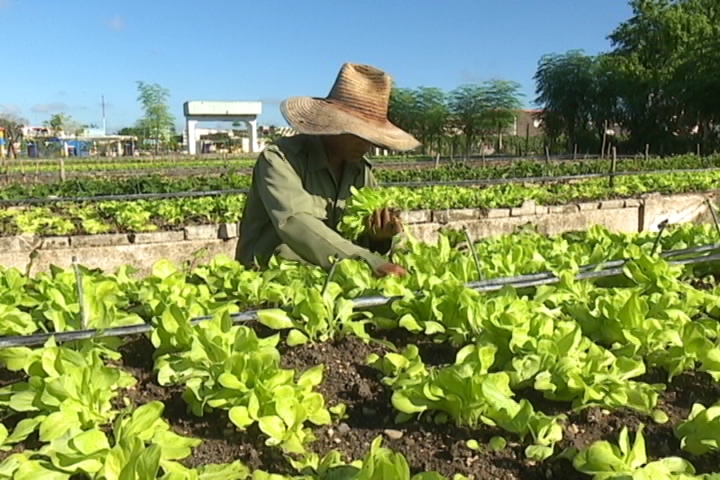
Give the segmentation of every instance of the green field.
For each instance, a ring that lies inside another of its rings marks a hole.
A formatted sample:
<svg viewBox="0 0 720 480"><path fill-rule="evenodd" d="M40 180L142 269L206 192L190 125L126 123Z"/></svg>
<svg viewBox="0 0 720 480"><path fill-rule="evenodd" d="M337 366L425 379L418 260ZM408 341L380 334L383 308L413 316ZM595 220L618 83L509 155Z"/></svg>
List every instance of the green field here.
<svg viewBox="0 0 720 480"><path fill-rule="evenodd" d="M374 279L364 263L342 261L331 278L316 268L276 262L267 273L250 272L223 256L188 270L160 260L148 277L135 277L131 266L114 273L82 269L83 298L79 301L74 271L58 269L30 278L13 269L0 269L1 343L11 336L147 325L147 333L9 348L0 349L2 369L0 445L0 474L3 478L96 479L116 478L300 480L333 479L638 478L711 479L718 468L717 380L720 376L719 290L714 278L719 262L674 266L653 251L657 233L622 235L597 228L550 238L529 232L488 239L474 245L481 262L476 264L467 248L445 236L437 246L411 243L394 258L415 273L405 279ZM712 226L674 226L659 239L660 252L717 242ZM527 287L491 287L485 294L463 286L466 282L547 271L560 275L560 283ZM590 281L573 279L579 266L617 259L629 261L619 275ZM354 301L373 295L393 296L398 300L366 310L353 309ZM238 311L265 306L246 323L232 325ZM604 441L608 433L620 434L620 445ZM190 320L204 314L212 318L194 326Z"/></svg>
<svg viewBox="0 0 720 480"><path fill-rule="evenodd" d="M244 194L228 195L124 201L120 200L77 203L59 201L44 205L7 207L0 211L0 235L31 234L46 235L92 234L115 232L142 232L180 229L186 225L224 223L240 221L245 199ZM651 192L666 194L711 191L720 188L720 171L619 176L611 188L606 179L593 179L570 183L522 184L515 183L489 186L485 188L446 186L400 187L382 187L373 203L358 208L375 208L385 203L404 210L431 209L520 207L525 200L534 200L541 205L552 205L589 200L601 200L617 198L628 198ZM200 189L218 185L200 184L201 179L193 179L186 182ZM239 187L245 184L232 184Z"/></svg>
<svg viewBox="0 0 720 480"><path fill-rule="evenodd" d="M69 197L198 191L236 189L244 189L250 185L251 173L232 170L217 171L217 175L195 175L187 174L185 178L171 177L155 174L150 170L143 176L128 179L108 178L98 175L91 178L78 178L65 181L39 184L29 184L17 182L4 185L0 192L0 199L10 199L42 198L50 196ZM462 164L444 165L439 168L416 168L409 165L403 168L385 168L380 164L374 171L378 181L385 183L459 181L465 180L522 179L547 176L554 177L594 174L608 174L611 170L611 162L607 160L569 161L549 163L521 160L496 165L490 164L484 166ZM630 159L618 160L615 172L638 173L659 170L687 170L720 167L720 156L709 157L682 156L660 159Z"/></svg>

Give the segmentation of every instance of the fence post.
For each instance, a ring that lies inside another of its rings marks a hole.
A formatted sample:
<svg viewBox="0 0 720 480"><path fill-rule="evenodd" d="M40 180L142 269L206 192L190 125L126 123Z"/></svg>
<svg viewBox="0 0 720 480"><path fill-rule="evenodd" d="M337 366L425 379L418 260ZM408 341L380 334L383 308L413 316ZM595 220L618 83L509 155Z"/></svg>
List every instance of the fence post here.
<svg viewBox="0 0 720 480"><path fill-rule="evenodd" d="M649 144L645 144L644 160L645 158L646 162L649 158L649 151L650 147Z"/></svg>
<svg viewBox="0 0 720 480"><path fill-rule="evenodd" d="M617 154L617 150L614 145L611 150L611 159L609 177L609 184L610 188L614 188L614 184L616 169Z"/></svg>
<svg viewBox="0 0 720 480"><path fill-rule="evenodd" d="M608 122L609 121L605 120L603 126L604 124L604 128L602 138L601 152L600 159L604 158L607 139Z"/></svg>
<svg viewBox="0 0 720 480"><path fill-rule="evenodd" d="M545 145L545 157L546 169L545 174L546 176L550 174L550 151L549 146Z"/></svg>
<svg viewBox="0 0 720 480"><path fill-rule="evenodd" d="M577 160L578 149L578 145L576 144L574 144L573 153L573 159L574 161Z"/></svg>
<svg viewBox="0 0 720 480"><path fill-rule="evenodd" d="M526 124L525 143L525 150L524 155L527 156L529 155L530 137L530 124L528 123Z"/></svg>

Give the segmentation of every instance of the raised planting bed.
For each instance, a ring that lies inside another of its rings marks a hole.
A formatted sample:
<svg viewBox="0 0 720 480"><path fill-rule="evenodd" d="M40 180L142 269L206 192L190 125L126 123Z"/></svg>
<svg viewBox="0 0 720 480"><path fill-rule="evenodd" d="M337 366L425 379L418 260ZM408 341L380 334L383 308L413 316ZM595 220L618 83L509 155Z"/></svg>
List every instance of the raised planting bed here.
<svg viewBox="0 0 720 480"><path fill-rule="evenodd" d="M117 478L123 469L129 478L193 479L320 480L332 469L345 468L339 478L377 479L592 478L591 472L611 474L614 455L629 474L672 478L663 465L688 473L683 479L705 479L720 466L719 424L709 407L718 401L718 328L720 292L716 285L720 246L668 257L669 251L718 242L714 226L675 226L663 233L615 234L600 228L551 238L530 232L484 240L475 245L481 264L454 234L442 238L438 245L413 244L397 254L397 261L416 272L407 278L374 279L362 262L342 261L331 278L318 269L288 263L277 264L267 273L247 271L225 257L185 269L166 261L156 263L151 274L137 279L127 267L114 274L81 269L83 290L81 302L73 269L28 277L15 270L0 270L2 330L0 407L2 411L0 470L10 478ZM13 349L9 336L97 329L147 325L147 335L97 338ZM521 286L517 282L484 294L463 285L472 281L550 271L564 278L562 282ZM579 265L627 258L624 270L591 281L574 279ZM626 427L647 442L633 448L634 462L599 442L623 442ZM352 301L379 294L401 297L393 303L353 312ZM243 325L231 325L233 315L253 307L268 308ZM681 266L676 260L709 254L716 260ZM212 318L194 325L191 320L204 314ZM605 448L606 455L587 454Z"/></svg>
<svg viewBox="0 0 720 480"><path fill-rule="evenodd" d="M478 479L519 478L523 479L592 478L578 472L569 460L556 458L543 462L527 460L522 443L511 440L506 448L496 451L488 447L490 440L507 434L498 428L486 427L476 429L450 424L437 424L430 420L403 425L394 424L396 413L391 404L392 392L382 382L378 373L364 364L363 359L371 353L382 355L389 352L387 348L362 342L354 337L335 342L282 349L282 366L301 372L320 364L326 365L324 380L317 390L333 405L340 402L346 405L347 417L331 425L317 428L313 451L323 456L337 450L347 459L363 459L372 440L381 436L384 445L406 457L413 473L437 471L448 477L460 473ZM608 410L592 407L576 413L568 403L549 401L530 391L518 396L530 400L538 411L568 416L563 428L563 440L557 445L558 449L582 449L601 439L609 439L617 443L618 433L626 426L633 432L642 424L646 425L647 454L652 460L677 455L692 462L698 473L719 472L720 455L716 452L698 458L680 449L672 427L687 419L694 404L714 405L720 397L720 386L706 373L688 372L675 377L660 396L659 403L670 416L666 424L652 423L648 417L629 409ZM121 350L123 357L121 365L139 379L138 387L127 393L134 403L141 405L151 401L162 401L166 406L165 417L176 433L204 440L183 463L189 467L228 463L241 459L248 467L286 475L298 474L278 449L265 445L263 434L256 427L244 432L238 431L222 412L201 417L190 415L182 398L183 389L158 386L148 352L154 348L146 338L133 338ZM440 366L454 363L455 349L447 345L439 345L430 339L397 332L394 339L397 345L417 344L427 365ZM638 379L651 383L666 383L666 374L655 370ZM468 448L467 441L477 441L483 448L479 451Z"/></svg>
<svg viewBox="0 0 720 480"><path fill-rule="evenodd" d="M160 229L173 230L185 225L191 225L236 222L240 219L244 202L244 194L201 197L123 201L119 200L84 203L61 202L32 206L7 207L0 212L0 234L5 236L18 234L53 235L148 232ZM542 207L589 201L627 199L650 193L671 194L715 191L720 185L720 171L701 173L676 173L617 177L613 186L609 186L607 180L589 180L568 184L510 184L489 186L484 188L449 186L401 187L381 187L373 197L375 204L390 204L405 211L416 210L519 208L526 201L532 200Z"/></svg>
<svg viewBox="0 0 720 480"><path fill-rule="evenodd" d="M217 254L235 255L239 226L236 220L241 216L244 196L232 196L125 202L104 202L63 208L33 207L12 217L10 209L0 213L0 229L4 226L6 234L0 238L0 264L36 271L46 271L53 265L68 267L74 257L88 266L112 270L126 263L137 265L144 274L160 258L168 258L178 263L191 262ZM634 198L575 202L559 205L542 205L532 200L522 201L517 188L495 187L497 194L520 205L512 208L449 208L406 210L401 213L409 234L420 241L436 242L440 231L448 229L465 230L472 239L491 237L530 228L546 234L581 231L597 225L616 232L655 231L665 220L672 224L686 222L713 223L710 207L717 197L716 192L668 195L652 194ZM359 223L353 221L375 208L399 198L413 206L439 207L497 201L488 189L455 188L393 191L384 189L368 197L365 192L354 197L348 207L348 216L340 225L350 238L357 236ZM20 225L37 234L14 235ZM66 234L43 235L42 232L71 232ZM525 189L527 197L539 189Z"/></svg>

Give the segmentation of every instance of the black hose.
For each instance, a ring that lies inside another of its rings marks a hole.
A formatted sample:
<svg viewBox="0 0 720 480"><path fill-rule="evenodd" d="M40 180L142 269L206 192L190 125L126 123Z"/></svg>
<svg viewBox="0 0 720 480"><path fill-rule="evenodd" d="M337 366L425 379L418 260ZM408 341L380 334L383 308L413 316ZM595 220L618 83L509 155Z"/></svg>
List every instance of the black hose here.
<svg viewBox="0 0 720 480"><path fill-rule="evenodd" d="M147 333L153 330L152 324L143 324L109 328L104 330L92 329L63 332L35 334L27 336L12 336L0 337L0 349L26 346L41 345L51 338L60 343L96 338L115 337ZM467 283L465 287L481 292L497 291L507 286L522 288L555 284L561 280L551 272L544 273L498 279L493 279ZM387 305L402 297L373 296L352 299L355 309L365 309ZM610 277L620 275L624 272L620 266L593 271L585 271L576 275L576 280L585 280ZM258 320L258 314L261 310L256 309L230 314L233 323L245 323ZM669 261L670 264L683 265L706 263L714 261L720 261L720 254L710 255L687 259ZM213 319L213 314L194 318L189 322L194 325ZM698 247L707 249L712 246ZM590 265L583 268L593 267ZM511 282L511 278L516 280Z"/></svg>
<svg viewBox="0 0 720 480"><path fill-rule="evenodd" d="M26 336L12 336L0 337L0 349L7 348L39 345L43 344L52 338L58 343L63 343L94 338L116 337L141 334L150 332L153 328L152 324L146 323L105 329L91 329L72 331L43 333ZM260 310L249 310L251 311L239 312L231 315L234 323L243 323L259 319L256 313ZM198 317L191 320L191 324L195 325L214 318L211 314L206 316Z"/></svg>

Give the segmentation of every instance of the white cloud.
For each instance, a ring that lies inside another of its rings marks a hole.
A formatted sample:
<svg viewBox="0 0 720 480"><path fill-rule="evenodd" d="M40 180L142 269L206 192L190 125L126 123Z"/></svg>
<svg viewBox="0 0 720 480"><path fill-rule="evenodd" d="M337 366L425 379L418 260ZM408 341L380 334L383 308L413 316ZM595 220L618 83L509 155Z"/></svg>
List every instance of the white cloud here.
<svg viewBox="0 0 720 480"><path fill-rule="evenodd" d="M0 104L0 113L6 114L19 115L22 113L22 109L23 108L18 105L14 104ZM0 0L1 3L2 0Z"/></svg>
<svg viewBox="0 0 720 480"><path fill-rule="evenodd" d="M48 103L36 104L31 107L31 111L35 113L53 113L70 110L70 108L68 104L61 102L52 102Z"/></svg>
<svg viewBox="0 0 720 480"><path fill-rule="evenodd" d="M108 21L108 26L111 30L116 31L120 31L124 30L127 26L123 17L117 15L113 17ZM6 0L0 0L1 1L8 1Z"/></svg>
<svg viewBox="0 0 720 480"><path fill-rule="evenodd" d="M83 111L88 110L88 107L84 105L70 105L66 103L62 102L50 102L46 103L36 104L31 107L31 111L35 113L42 114L67 113L72 112Z"/></svg>

